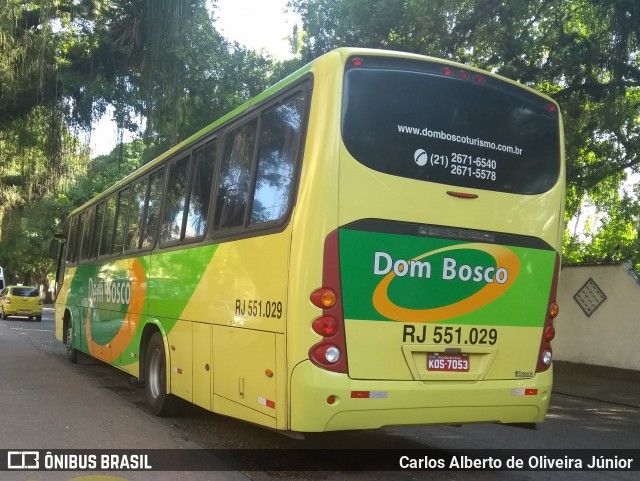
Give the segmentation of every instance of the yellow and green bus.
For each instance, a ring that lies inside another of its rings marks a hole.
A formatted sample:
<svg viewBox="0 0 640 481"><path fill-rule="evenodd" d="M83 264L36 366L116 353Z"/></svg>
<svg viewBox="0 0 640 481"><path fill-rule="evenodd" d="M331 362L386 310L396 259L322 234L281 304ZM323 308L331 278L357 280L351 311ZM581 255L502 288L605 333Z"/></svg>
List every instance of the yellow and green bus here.
<svg viewBox="0 0 640 481"><path fill-rule="evenodd" d="M154 414L169 415L179 409L178 397L208 410L279 430L309 432L377 428L390 425L541 422L545 416L552 388L551 345L562 239L565 178L562 123L557 103L531 89L488 72L444 60L397 52L343 48L327 53L143 167L70 214L65 227L55 321L56 338L65 343L71 362L80 351L117 367L144 382L149 406Z"/></svg>

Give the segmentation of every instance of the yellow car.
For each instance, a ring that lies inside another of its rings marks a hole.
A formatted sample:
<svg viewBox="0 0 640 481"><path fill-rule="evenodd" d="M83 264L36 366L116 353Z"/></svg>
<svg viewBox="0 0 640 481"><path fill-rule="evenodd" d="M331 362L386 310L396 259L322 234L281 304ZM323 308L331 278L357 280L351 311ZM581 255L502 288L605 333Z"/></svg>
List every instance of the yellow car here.
<svg viewBox="0 0 640 481"><path fill-rule="evenodd" d="M39 322L42 320L42 301L40 297L38 288L31 286L8 286L0 292L0 315L4 321L10 316L25 316L34 319Z"/></svg>

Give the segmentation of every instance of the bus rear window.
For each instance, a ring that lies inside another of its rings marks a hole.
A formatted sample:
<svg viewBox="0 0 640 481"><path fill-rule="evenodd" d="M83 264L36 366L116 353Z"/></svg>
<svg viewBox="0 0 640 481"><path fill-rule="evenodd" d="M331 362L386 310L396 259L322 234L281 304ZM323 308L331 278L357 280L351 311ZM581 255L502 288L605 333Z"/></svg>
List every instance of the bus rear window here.
<svg viewBox="0 0 640 481"><path fill-rule="evenodd" d="M532 92L490 76L434 63L372 57L364 57L361 66L355 67L349 61L345 76L342 124L342 134L347 149L359 162L377 171L412 179L456 186L522 194L544 193L558 181L560 166L560 141L558 112L552 104Z"/></svg>

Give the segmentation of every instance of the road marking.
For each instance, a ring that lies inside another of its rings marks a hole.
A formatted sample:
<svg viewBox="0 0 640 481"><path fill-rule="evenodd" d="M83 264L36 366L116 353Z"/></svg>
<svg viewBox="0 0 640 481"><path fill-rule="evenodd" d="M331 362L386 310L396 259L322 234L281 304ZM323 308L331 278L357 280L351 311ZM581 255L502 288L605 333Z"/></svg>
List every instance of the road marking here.
<svg viewBox="0 0 640 481"><path fill-rule="evenodd" d="M51 332L54 330L52 329L33 329L17 327L12 327L11 330L18 331L28 331L47 332Z"/></svg>

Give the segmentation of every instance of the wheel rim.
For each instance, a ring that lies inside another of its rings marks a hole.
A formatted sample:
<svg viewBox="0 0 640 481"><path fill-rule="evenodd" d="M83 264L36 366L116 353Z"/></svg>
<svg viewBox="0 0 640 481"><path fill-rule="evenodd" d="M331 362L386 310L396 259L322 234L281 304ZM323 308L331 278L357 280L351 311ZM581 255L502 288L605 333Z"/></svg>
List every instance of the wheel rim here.
<svg viewBox="0 0 640 481"><path fill-rule="evenodd" d="M69 326L66 331L65 341L65 345L67 349L69 352L72 348L72 330L71 326Z"/></svg>
<svg viewBox="0 0 640 481"><path fill-rule="evenodd" d="M161 373L162 369L162 360L160 351L156 349L151 354L148 376L148 380L147 380L150 390L151 395L154 399L159 397L162 387L162 377Z"/></svg>

